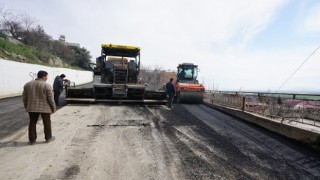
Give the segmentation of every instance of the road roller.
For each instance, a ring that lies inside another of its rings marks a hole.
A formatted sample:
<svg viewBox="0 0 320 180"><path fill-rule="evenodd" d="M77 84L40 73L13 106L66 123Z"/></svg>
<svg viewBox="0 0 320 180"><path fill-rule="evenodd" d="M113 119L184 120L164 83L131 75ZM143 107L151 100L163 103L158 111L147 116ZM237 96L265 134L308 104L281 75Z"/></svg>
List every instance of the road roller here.
<svg viewBox="0 0 320 180"><path fill-rule="evenodd" d="M176 101L179 103L196 103L194 104L202 103L203 101L204 96L205 88L202 84L198 82L197 78L199 70L197 65L196 65L192 63L183 63L178 65L177 70L177 77L176 82L175 84L177 93L176 94Z"/></svg>

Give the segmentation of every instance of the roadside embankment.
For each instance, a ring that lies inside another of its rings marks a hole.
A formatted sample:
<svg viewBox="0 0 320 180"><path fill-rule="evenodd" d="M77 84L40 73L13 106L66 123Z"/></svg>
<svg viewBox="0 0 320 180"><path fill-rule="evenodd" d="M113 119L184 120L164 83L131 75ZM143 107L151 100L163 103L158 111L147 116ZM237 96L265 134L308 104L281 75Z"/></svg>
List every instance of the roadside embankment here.
<svg viewBox="0 0 320 180"><path fill-rule="evenodd" d="M313 148L313 149L320 150L320 128L311 126L302 125L298 123L291 124L283 121L260 116L247 112L246 112L236 109L220 106L204 102L204 104L215 109L219 110L228 114L242 119L249 122L256 124L269 130L280 134L292 139L294 139L303 143Z"/></svg>
<svg viewBox="0 0 320 180"><path fill-rule="evenodd" d="M74 85L79 85L87 83L93 81L93 75L91 71L73 70L74 69L61 68L51 67L40 65L30 64L17 62L8 60L0 59L0 79L1 83L0 94L0 98L11 97L21 95L23 88L24 84L36 78L36 75L39 70L43 70L48 72L49 77L47 81L50 85L52 85L55 77L61 74L65 74L67 79L76 84Z"/></svg>

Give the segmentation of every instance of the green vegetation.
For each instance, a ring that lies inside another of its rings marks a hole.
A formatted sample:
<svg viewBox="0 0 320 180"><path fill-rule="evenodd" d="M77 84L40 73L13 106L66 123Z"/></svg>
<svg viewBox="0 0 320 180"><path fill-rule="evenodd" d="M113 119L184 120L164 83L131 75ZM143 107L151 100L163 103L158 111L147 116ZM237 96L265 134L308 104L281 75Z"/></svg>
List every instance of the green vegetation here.
<svg viewBox="0 0 320 180"><path fill-rule="evenodd" d="M48 60L53 57L53 56L48 53L39 51L34 48L28 46L23 44L16 44L11 42L7 39L0 37L0 57L6 59L35 64L49 65Z"/></svg>
<svg viewBox="0 0 320 180"><path fill-rule="evenodd" d="M311 100L320 100L320 96L318 95L298 95L297 94L296 99Z"/></svg>
<svg viewBox="0 0 320 180"><path fill-rule="evenodd" d="M19 14L21 15L14 14L12 10L7 10L0 6L0 57L6 59L21 62L45 65L49 66L62 67L77 69L88 69L91 57L90 53L87 49L76 46L71 46L65 42L65 39L53 40L51 36L44 31L43 27L39 25L33 26L35 19L26 14Z"/></svg>
<svg viewBox="0 0 320 180"><path fill-rule="evenodd" d="M34 48L29 46L22 43L14 43L9 41L9 38L0 34L0 58L22 62L26 63L43 65L48 66L55 66L49 63L50 58L51 59L55 59L55 56L49 53L44 51L40 51ZM74 63L75 64L69 65L68 63L61 61L64 63L63 67L68 68L79 70L83 69L78 66ZM82 65L85 66L87 65Z"/></svg>
<svg viewBox="0 0 320 180"><path fill-rule="evenodd" d="M261 95L263 95L264 96L277 98L279 97L283 99L289 99L306 100L320 100L320 95L304 94L294 94L294 93L292 94L278 94L268 93L270 94L265 93ZM295 95L295 99L294 96L294 95Z"/></svg>

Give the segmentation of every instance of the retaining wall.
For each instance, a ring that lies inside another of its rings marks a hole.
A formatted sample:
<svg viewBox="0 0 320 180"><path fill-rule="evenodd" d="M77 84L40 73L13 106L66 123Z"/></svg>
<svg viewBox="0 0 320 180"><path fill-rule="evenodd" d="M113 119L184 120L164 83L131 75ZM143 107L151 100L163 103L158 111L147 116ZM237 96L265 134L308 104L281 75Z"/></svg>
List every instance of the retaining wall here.
<svg viewBox="0 0 320 180"><path fill-rule="evenodd" d="M15 96L21 95L23 91L23 86L28 82L36 78L36 75L39 70L43 70L48 72L48 79L47 81L52 87L54 79L57 75L64 74L66 75L66 79L69 79L70 81L75 83L75 85L79 85L87 83L93 81L93 73L90 71L86 71L76 70L64 68L58 68L39 65L23 63L8 60L0 59L0 98L10 97Z"/></svg>
<svg viewBox="0 0 320 180"><path fill-rule="evenodd" d="M298 140L299 141L319 151L320 149L320 132L311 130L312 129L305 129L287 124L283 124L277 121L273 120L269 118L263 117L247 112L242 111L240 110L216 105L208 103L203 103L208 106L226 113L239 118L258 125L263 127L269 130L280 134L292 139Z"/></svg>

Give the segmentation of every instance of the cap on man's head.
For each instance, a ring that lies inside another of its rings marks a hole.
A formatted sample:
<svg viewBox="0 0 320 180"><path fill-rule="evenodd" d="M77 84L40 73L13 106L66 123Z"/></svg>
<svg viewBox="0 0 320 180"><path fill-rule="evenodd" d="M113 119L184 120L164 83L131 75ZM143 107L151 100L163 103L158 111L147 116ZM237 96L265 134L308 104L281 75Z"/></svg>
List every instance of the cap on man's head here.
<svg viewBox="0 0 320 180"><path fill-rule="evenodd" d="M170 81L173 81L173 78L170 78Z"/></svg>
<svg viewBox="0 0 320 180"><path fill-rule="evenodd" d="M61 78L65 78L66 77L65 74L61 74L60 77Z"/></svg>

